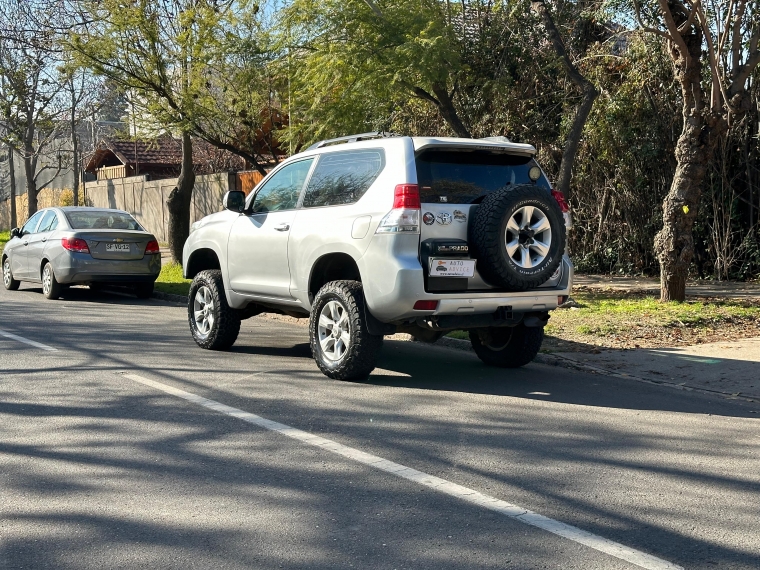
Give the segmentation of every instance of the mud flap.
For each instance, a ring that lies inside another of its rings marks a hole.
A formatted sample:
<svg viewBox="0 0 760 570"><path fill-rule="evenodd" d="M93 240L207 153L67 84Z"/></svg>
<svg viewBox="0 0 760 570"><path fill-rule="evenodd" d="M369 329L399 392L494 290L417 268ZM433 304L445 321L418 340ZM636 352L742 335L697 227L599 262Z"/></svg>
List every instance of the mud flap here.
<svg viewBox="0 0 760 570"><path fill-rule="evenodd" d="M391 335L396 333L396 326L394 325L384 323L378 320L370 311L365 300L363 304L364 310L364 314L367 331L370 335L378 336Z"/></svg>

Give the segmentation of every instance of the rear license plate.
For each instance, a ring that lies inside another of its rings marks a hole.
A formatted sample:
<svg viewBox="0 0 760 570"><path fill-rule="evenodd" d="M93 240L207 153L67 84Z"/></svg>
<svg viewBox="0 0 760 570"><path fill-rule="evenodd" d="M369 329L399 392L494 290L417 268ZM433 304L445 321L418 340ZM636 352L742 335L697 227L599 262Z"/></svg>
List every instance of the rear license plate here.
<svg viewBox="0 0 760 570"><path fill-rule="evenodd" d="M476 260L462 259L450 259L430 258L430 276L447 277L473 277L475 268Z"/></svg>
<svg viewBox="0 0 760 570"><path fill-rule="evenodd" d="M106 244L106 252L119 252L130 253L130 244L110 243L112 244Z"/></svg>

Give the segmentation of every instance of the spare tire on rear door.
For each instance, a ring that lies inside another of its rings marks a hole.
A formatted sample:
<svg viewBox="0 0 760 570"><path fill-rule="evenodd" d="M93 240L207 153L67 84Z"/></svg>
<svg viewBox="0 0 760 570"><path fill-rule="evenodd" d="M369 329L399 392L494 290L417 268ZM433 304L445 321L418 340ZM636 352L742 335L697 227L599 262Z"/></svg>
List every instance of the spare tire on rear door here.
<svg viewBox="0 0 760 570"><path fill-rule="evenodd" d="M528 290L539 286L549 279L560 264L565 248L566 236L563 216L560 207L548 191L532 184L522 184L508 187L486 196L478 207L469 229L470 254L476 259L478 272L488 283L515 291Z"/></svg>

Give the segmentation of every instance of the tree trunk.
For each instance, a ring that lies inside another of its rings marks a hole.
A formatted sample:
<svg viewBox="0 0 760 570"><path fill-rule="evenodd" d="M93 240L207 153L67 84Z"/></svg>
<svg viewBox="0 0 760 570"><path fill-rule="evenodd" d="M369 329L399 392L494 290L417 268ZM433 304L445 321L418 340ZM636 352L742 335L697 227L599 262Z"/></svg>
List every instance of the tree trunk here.
<svg viewBox="0 0 760 570"><path fill-rule="evenodd" d="M654 246L660 264L661 284L661 301L684 301L689 267L694 255L693 227L697 214L703 184L709 161L715 150L718 140L726 128L726 120L708 108L702 84L702 33L698 28L693 27L680 35L689 54L682 54L676 45L669 41L670 55L674 65L675 74L681 86L683 101L682 107L683 125L675 150L676 170L670 189L663 203L663 228L655 237Z"/></svg>
<svg viewBox="0 0 760 570"><path fill-rule="evenodd" d="M76 132L76 123L73 117L73 111L72 113L72 162L73 184L73 206L79 206L79 166L78 143L78 138Z"/></svg>
<svg viewBox="0 0 760 570"><path fill-rule="evenodd" d="M10 196L10 224L11 228L17 227L16 194L16 187L14 157L14 153L13 149L9 144L8 148L9 170Z"/></svg>
<svg viewBox="0 0 760 570"><path fill-rule="evenodd" d="M532 7L541 17L544 27L557 55L561 60L570 79L583 92L583 99L577 110L569 133L566 140L556 185L558 190L564 194L566 198L570 198L570 184L574 162L586 122L599 93L592 83L585 78L571 61L563 41L557 29L550 12L543 0L532 1Z"/></svg>
<svg viewBox="0 0 760 570"><path fill-rule="evenodd" d="M168 236L170 252L175 261L181 262L184 243L189 235L190 219L190 209L195 177L193 170L192 151L192 141L189 132L182 132L182 163L177 185L170 193L166 201L169 214Z"/></svg>
<svg viewBox="0 0 760 570"><path fill-rule="evenodd" d="M24 162L24 170L26 179L27 201L27 220L37 211L37 190L35 182L35 165L33 159L33 150L25 149L23 158Z"/></svg>
<svg viewBox="0 0 760 570"><path fill-rule="evenodd" d="M449 125L458 137L465 138L472 138L471 133L460 119L454 106L452 97L448 93L446 86L439 85L435 85L432 90L437 100L437 107L442 117Z"/></svg>

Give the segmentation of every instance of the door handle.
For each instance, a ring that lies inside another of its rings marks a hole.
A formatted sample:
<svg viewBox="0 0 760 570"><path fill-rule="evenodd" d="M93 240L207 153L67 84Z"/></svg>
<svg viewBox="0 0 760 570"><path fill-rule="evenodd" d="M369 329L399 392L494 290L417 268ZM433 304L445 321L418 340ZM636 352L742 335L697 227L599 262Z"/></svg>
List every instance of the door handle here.
<svg viewBox="0 0 760 570"><path fill-rule="evenodd" d="M28 245L28 241L25 241L23 242L26 247Z"/></svg>
<svg viewBox="0 0 760 570"><path fill-rule="evenodd" d="M42 238L41 240L42 242L46 242L47 240L47 238Z"/></svg>
<svg viewBox="0 0 760 570"><path fill-rule="evenodd" d="M290 227L290 225L286 223L282 223L277 226L273 228L277 231L283 232L284 231L288 231Z"/></svg>

